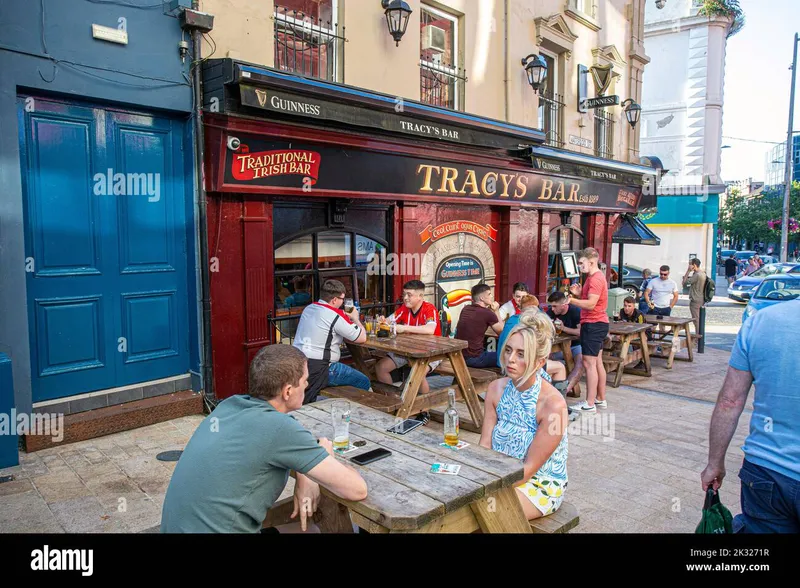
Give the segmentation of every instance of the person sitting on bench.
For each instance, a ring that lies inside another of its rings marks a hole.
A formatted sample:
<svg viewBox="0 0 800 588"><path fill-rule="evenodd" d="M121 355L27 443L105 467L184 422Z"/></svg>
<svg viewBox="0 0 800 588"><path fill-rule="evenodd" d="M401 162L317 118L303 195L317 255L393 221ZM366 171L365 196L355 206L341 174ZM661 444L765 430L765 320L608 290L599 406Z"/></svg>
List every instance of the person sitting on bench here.
<svg viewBox="0 0 800 588"><path fill-rule="evenodd" d="M160 529L161 533L261 533L267 513L285 488L291 470L296 472L293 519L300 514L300 530L307 531L307 521L315 511L320 497L320 485L344 500L361 501L367 497L368 487L358 472L335 458L331 441L325 438L318 439L288 414L302 407L308 378L307 358L297 349L284 343L263 347L251 362L249 371L248 394L238 394L225 399L198 425L175 467L164 499ZM284 527L277 527L278 531L297 531L297 523Z"/></svg>
<svg viewBox="0 0 800 588"><path fill-rule="evenodd" d="M304 404L315 402L321 390L329 386L351 386L365 390L372 390L369 378L358 370L339 362L341 353L340 348L344 340L356 343L364 343L367 338L366 330L360 323L358 309L354 309L348 316L341 308L344 303L346 292L344 284L336 280L327 280L323 283L320 293L320 300L306 307L302 313L294 340L293 346L303 352L308 359L309 369L309 385L305 392Z"/></svg>
<svg viewBox="0 0 800 588"><path fill-rule="evenodd" d="M438 312L433 304L424 300L425 284L419 280L412 280L403 285L403 298L404 304L391 316L396 324L396 330L398 334L404 333L441 336L441 326ZM408 363L406 358L389 353L375 365L377 379L381 382L388 384L394 384L391 371L404 366ZM429 384L424 378L418 392L422 394L429 392ZM438 360L429 364L428 373L436 369L442 361ZM387 320L381 316L377 318L380 322Z"/></svg>
<svg viewBox="0 0 800 588"><path fill-rule="evenodd" d="M513 294L511 299L500 307L499 314L500 320L507 321L509 317L522 313L521 302L525 296L530 294L527 284L520 282L514 284L513 289Z"/></svg>
<svg viewBox="0 0 800 588"><path fill-rule="evenodd" d="M467 367L482 368L495 366L497 361L497 353L493 351L487 351L484 344L487 328L491 327L498 336L503 332L504 321L499 318L499 305L494 299L494 294L492 288L485 284L478 284L471 289L472 304L467 306L461 311L456 329L455 338L468 342L468 347L462 351Z"/></svg>
<svg viewBox="0 0 800 588"><path fill-rule="evenodd" d="M557 320L561 321L561 329L562 333L573 336L580 337L580 309L570 304L566 294L557 290L548 296L549 309L547 314L553 321ZM571 347L571 352L573 359L574 365L567 379L569 385L562 391L568 395L581 378L583 365L582 350L578 339ZM565 360L562 351L551 354L551 360Z"/></svg>
<svg viewBox="0 0 800 588"><path fill-rule="evenodd" d="M558 391L542 377L541 373L551 349L551 344L555 334L552 323L544 313L527 311L522 314L520 322L511 332L500 352L504 371L509 376L492 381L487 391L483 425L479 445L521 460L524 467L523 480L515 484L517 497L528 520L536 519L554 513L562 504L568 481L567 472L568 443L567 438L568 414L566 401Z"/></svg>
<svg viewBox="0 0 800 588"><path fill-rule="evenodd" d="M640 324L645 323L644 316L636 307L636 300L631 296L627 296L623 302L623 308L619 314L619 320L623 322L630 322Z"/></svg>

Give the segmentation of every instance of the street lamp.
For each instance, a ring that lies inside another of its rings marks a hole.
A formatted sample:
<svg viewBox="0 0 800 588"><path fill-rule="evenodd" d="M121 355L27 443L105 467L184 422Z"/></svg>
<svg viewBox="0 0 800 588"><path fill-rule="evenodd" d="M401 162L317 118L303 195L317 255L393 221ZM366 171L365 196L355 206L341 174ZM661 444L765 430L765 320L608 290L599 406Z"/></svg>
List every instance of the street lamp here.
<svg viewBox="0 0 800 588"><path fill-rule="evenodd" d="M622 102L621 106L625 107L625 111L626 117L631 127L635 129L636 126L640 119L641 111L641 106L637 103L631 98L629 98Z"/></svg>
<svg viewBox="0 0 800 588"><path fill-rule="evenodd" d="M658 9L663 9L666 3L666 0L656 0L655 4Z"/></svg>
<svg viewBox="0 0 800 588"><path fill-rule="evenodd" d="M794 38L793 49L794 56L793 57L792 74L790 103L785 162L785 178L784 197L781 230L781 262L788 262L788 232L790 205L790 200L792 185L792 167L791 163L793 158L791 157L793 146L793 124L797 67L798 45L800 42L800 33L796 33Z"/></svg>
<svg viewBox="0 0 800 588"><path fill-rule="evenodd" d="M408 4L402 0L381 0L382 8L385 10L385 14L389 31L393 38L396 42L396 46L399 46L399 42L405 33L412 10Z"/></svg>
<svg viewBox="0 0 800 588"><path fill-rule="evenodd" d="M547 64L541 55L532 54L522 59L522 64L526 71L528 82L536 93L539 89L546 78L547 72Z"/></svg>

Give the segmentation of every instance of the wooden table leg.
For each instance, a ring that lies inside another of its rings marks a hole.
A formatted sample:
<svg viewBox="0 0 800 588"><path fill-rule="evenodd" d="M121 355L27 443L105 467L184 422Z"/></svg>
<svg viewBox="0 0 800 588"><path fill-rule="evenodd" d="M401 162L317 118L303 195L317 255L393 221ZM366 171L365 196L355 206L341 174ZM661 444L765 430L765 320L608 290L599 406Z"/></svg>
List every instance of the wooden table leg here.
<svg viewBox="0 0 800 588"><path fill-rule="evenodd" d="M398 418L405 419L414 414L413 407L417 397L419 389L427 374L428 364L428 360L410 359L411 371L403 389L402 394L403 405L399 410L397 414Z"/></svg>
<svg viewBox="0 0 800 588"><path fill-rule="evenodd" d="M314 521L320 529L322 533L354 533L351 519L349 515L349 509L345 506L335 501L321 493L317 509L313 516Z"/></svg>
<svg viewBox="0 0 800 588"><path fill-rule="evenodd" d="M643 359L645 366L646 373L648 377L652 376L650 356L649 352L649 348L646 331L642 331L640 334L640 338L642 347L642 351Z"/></svg>
<svg viewBox="0 0 800 588"><path fill-rule="evenodd" d="M483 413L480 402L474 387L467 367L461 351L447 354L455 374L456 381L461 390L461 395L468 408L472 420L472 424L480 433L483 423Z"/></svg>
<svg viewBox="0 0 800 588"><path fill-rule="evenodd" d="M569 380L569 376L573 369L575 364L571 349L571 341L569 342L560 344L559 346L564 358L567 369L567 377ZM580 378L580 373L578 376L578 381L570 392L569 397L581 397Z"/></svg>
<svg viewBox="0 0 800 588"><path fill-rule="evenodd" d="M488 497L484 497L470 505L483 533L533 533L517 496L517 491L512 487L505 487Z"/></svg>
<svg viewBox="0 0 800 588"><path fill-rule="evenodd" d="M672 327L672 340L666 367L669 369L673 369L674 360L676 352L680 347L680 340L678 327Z"/></svg>
<svg viewBox="0 0 800 588"><path fill-rule="evenodd" d="M614 387L618 387L620 386L625 367L625 363L630 346L631 336L627 334L622 336L621 344L620 357L621 361L617 368L616 375L615 373Z"/></svg>
<svg viewBox="0 0 800 588"><path fill-rule="evenodd" d="M370 380L376 379L375 378L374 370L372 370L365 364L365 355L369 355L368 351L360 347L354 346L347 344L348 349L350 353L356 368L362 373L370 378Z"/></svg>
<svg viewBox="0 0 800 588"><path fill-rule="evenodd" d="M684 331L685 329L689 361L692 362L693 360L693 342L692 338L688 324L683 327Z"/></svg>

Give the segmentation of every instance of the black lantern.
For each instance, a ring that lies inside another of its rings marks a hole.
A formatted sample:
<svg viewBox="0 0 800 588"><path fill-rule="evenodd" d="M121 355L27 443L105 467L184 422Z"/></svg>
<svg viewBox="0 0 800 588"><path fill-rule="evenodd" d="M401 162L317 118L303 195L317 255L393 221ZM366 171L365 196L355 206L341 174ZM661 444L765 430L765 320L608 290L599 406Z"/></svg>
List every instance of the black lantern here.
<svg viewBox="0 0 800 588"><path fill-rule="evenodd" d="M399 46L399 42L405 33L412 10L408 4L402 0L381 0L382 6L384 8L389 31L393 38L396 42L396 46Z"/></svg>
<svg viewBox="0 0 800 588"><path fill-rule="evenodd" d="M547 64L541 55L532 54L521 60L525 69L529 83L535 92L537 92L546 78L547 74Z"/></svg>
<svg viewBox="0 0 800 588"><path fill-rule="evenodd" d="M666 3L666 0L656 0L655 4L658 9L663 9Z"/></svg>
<svg viewBox="0 0 800 588"><path fill-rule="evenodd" d="M625 111L626 117L628 121L632 128L635 128L640 118L641 110L641 106L632 99L630 98L622 102L621 106L625 107Z"/></svg>

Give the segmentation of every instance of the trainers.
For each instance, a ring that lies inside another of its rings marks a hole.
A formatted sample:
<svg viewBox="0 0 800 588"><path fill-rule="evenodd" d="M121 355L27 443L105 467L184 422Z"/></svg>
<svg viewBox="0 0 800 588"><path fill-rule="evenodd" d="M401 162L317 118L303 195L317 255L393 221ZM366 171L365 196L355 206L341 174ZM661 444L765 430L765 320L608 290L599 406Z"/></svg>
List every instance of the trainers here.
<svg viewBox="0 0 800 588"><path fill-rule="evenodd" d="M576 410L581 413L596 413L596 406L590 406L584 401L572 407Z"/></svg>
<svg viewBox="0 0 800 588"><path fill-rule="evenodd" d="M569 412L568 416L569 422L572 422L580 418L580 414L579 411L575 410L569 410Z"/></svg>
<svg viewBox="0 0 800 588"><path fill-rule="evenodd" d="M607 408L607 401L605 400L596 400L595 403L595 407L600 408Z"/></svg>

